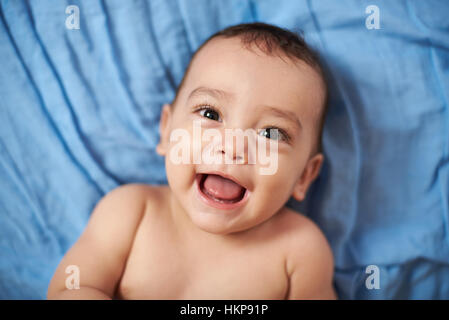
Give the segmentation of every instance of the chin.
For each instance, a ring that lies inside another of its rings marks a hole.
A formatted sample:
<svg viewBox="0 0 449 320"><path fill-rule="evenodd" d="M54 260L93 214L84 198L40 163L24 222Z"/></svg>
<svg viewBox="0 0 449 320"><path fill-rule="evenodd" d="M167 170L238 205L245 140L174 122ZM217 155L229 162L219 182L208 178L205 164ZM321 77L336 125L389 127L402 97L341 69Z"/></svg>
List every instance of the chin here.
<svg viewBox="0 0 449 320"><path fill-rule="evenodd" d="M220 235L224 235L232 233L239 231L237 224L236 226L237 221L232 221L227 218L223 217L215 212L210 212L204 211L194 210L194 212L188 214L193 224L203 231L213 234Z"/></svg>

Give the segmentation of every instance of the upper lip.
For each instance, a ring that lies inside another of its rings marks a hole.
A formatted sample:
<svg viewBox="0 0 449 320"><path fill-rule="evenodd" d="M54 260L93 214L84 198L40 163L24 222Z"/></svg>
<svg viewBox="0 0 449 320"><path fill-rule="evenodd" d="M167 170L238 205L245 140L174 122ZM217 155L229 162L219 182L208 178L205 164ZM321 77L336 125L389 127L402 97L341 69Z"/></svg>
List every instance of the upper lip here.
<svg viewBox="0 0 449 320"><path fill-rule="evenodd" d="M197 172L197 174L205 174L218 175L230 180L241 186L246 189L248 189L248 186L240 181L240 180L229 174L221 172L222 171L209 171L207 172Z"/></svg>

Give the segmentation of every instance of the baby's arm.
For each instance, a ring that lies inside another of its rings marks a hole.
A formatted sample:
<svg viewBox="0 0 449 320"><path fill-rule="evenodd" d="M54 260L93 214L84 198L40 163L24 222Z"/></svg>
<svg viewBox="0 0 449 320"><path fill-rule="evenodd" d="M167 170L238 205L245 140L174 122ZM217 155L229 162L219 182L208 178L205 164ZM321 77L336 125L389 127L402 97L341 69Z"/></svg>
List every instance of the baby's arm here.
<svg viewBox="0 0 449 320"><path fill-rule="evenodd" d="M319 228L311 220L306 220L307 222L301 226L299 232L289 240L289 248L287 260L287 271L289 278L289 287L287 299L291 300L304 299L336 299L337 297L332 284L334 268L334 264L332 252L328 243L325 237Z"/></svg>
<svg viewBox="0 0 449 320"><path fill-rule="evenodd" d="M117 285L122 275L135 234L145 210L145 189L142 185L130 184L116 188L103 197L94 210L86 228L78 240L66 254L58 266L49 286L47 293L47 299L112 299ZM79 289L67 289L65 282L69 274L64 273L69 265L73 265L79 268Z"/></svg>

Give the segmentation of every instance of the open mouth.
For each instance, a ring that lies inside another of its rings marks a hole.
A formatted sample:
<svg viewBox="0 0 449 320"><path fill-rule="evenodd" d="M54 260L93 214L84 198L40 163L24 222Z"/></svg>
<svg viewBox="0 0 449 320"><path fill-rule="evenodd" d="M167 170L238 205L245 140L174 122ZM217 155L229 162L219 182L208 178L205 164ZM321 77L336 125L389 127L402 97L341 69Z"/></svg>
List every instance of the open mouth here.
<svg viewBox="0 0 449 320"><path fill-rule="evenodd" d="M218 204L228 205L237 204L241 202L245 197L248 192L246 188L245 188L235 181L217 174L197 174L197 181L199 189L203 196L209 200Z"/></svg>

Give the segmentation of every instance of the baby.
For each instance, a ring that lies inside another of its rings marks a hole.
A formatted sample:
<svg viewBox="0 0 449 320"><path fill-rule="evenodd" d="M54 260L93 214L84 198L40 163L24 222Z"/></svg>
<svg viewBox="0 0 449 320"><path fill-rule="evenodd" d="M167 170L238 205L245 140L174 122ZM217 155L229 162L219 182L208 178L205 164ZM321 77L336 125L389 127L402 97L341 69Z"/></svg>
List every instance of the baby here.
<svg viewBox="0 0 449 320"><path fill-rule="evenodd" d="M210 37L195 53L171 105L164 105L160 122L161 139L156 151L165 157L168 186L152 186L140 184L128 184L112 190L98 203L83 234L62 259L50 283L47 294L48 299L336 299L333 285L333 256L324 235L311 220L285 206L290 196L302 202L310 184L318 175L323 159L320 149L321 134L326 110L327 87L318 59L299 36L287 30L263 23L252 23L230 27ZM227 161L202 161L201 157L194 159L198 147L204 147L208 139L195 137L198 128L225 137L225 131L241 129L248 133L243 144L224 142L214 138L206 150L215 160L221 157ZM276 169L263 173L264 164L250 159L251 145L267 143L264 151L276 152ZM68 271L76 267L80 285L74 288L67 285ZM188 151L179 162L179 152L183 150ZM175 137L183 135L182 144Z"/></svg>

